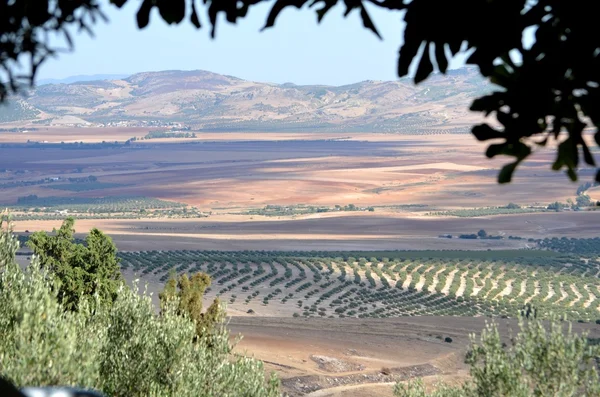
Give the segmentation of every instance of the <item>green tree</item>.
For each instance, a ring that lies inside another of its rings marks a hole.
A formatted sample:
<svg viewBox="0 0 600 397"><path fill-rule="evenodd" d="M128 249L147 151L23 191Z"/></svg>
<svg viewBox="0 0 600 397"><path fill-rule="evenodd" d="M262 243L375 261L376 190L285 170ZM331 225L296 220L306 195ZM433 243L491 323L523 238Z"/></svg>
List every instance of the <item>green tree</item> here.
<svg viewBox="0 0 600 397"><path fill-rule="evenodd" d="M486 238L487 236L487 232L484 230L482 229L478 231L477 236L482 239Z"/></svg>
<svg viewBox="0 0 600 397"><path fill-rule="evenodd" d="M279 381L273 376L266 382L262 363L255 359L233 354L227 330L223 327L192 344L197 326L188 318L178 315L176 305L170 305L158 316L149 296L123 285L119 287L116 298L112 305L102 305L97 296L83 296L77 311L69 310L62 304L49 269L40 268L38 257L23 271L12 257L4 271L0 272L0 375L18 387L31 386L73 386L100 390L108 396L124 397L167 396L179 397L206 396L243 396L272 397L279 396ZM10 252L13 243L1 240L0 252Z"/></svg>
<svg viewBox="0 0 600 397"><path fill-rule="evenodd" d="M581 395L586 396L600 396L600 381L595 361L600 351L597 346L592 346L589 342L586 334L573 334L570 324L566 329L564 323L555 319L548 324L536 318L528 320L520 319L520 330L510 347L503 343L496 325L487 325L477 342L473 336L473 345L466 358L466 362L470 365L471 379L461 387L453 387L440 385L431 393L426 393L421 381L395 385L395 395L399 397L477 397L481 396L498 397L508 396L515 397L544 396L569 397Z"/></svg>
<svg viewBox="0 0 600 397"><path fill-rule="evenodd" d="M54 229L52 235L42 231L33 233L29 238L28 245L39 259L41 266L46 269L55 277L58 284L58 295L63 305L71 310L76 310L81 299L85 296L91 296L97 294L102 303L111 303L116 297L117 290L121 286L122 281L116 247L111 238L96 228L92 229L85 240L85 244L75 242L74 218L68 217L58 230Z"/></svg>
<svg viewBox="0 0 600 397"><path fill-rule="evenodd" d="M547 209L556 211L558 212L564 209L564 204L557 201L557 202L552 203L547 206Z"/></svg>
<svg viewBox="0 0 600 397"><path fill-rule="evenodd" d="M470 51L467 63L478 67L481 74L495 85L495 91L475 100L470 109L487 115L494 114L501 130L486 123L474 126L471 133L480 141L493 140L486 152L487 157L510 156L515 160L503 167L498 178L501 183L510 182L516 167L532 153L532 147L545 145L552 140L559 142L556 159L552 166L554 170L564 169L572 180L576 180L580 157L587 165L596 166L595 160L583 136L584 128L590 124L596 127L595 141L600 146L600 109L597 105L600 95L600 28L597 22L597 4L593 1L580 2L548 0L527 1L483 0L450 1L442 0L275 0L266 19L265 28L274 26L281 12L288 7L315 7L319 22L338 4L345 6L347 14L359 12L363 26L379 36L376 24L371 18L367 6L380 8L392 12L405 11L402 15L406 25L398 63L398 76L406 76L412 64L416 65L415 84L425 80L437 69L443 73L447 71L449 60L462 51ZM57 52L56 45L47 38L57 33L71 43L71 27L78 27L91 32L96 21L103 18L100 2L96 0L52 1L15 0L0 4L0 67L8 77L0 83L0 100L4 100L9 92L20 92L32 83L41 64ZM267 0L205 1L207 16L202 15L195 0L176 0L168 1L142 0L136 16L138 28L149 25L152 9L157 8L162 19L169 24L179 24L187 18L197 29L202 26L201 20L209 20L213 38L222 13L227 21L235 23L246 16L253 7ZM526 48L522 39L525 32L535 28L535 44ZM110 0L113 5L121 8L128 0ZM28 73L20 72L25 60L31 65ZM600 169L595 176L600 182Z"/></svg>
<svg viewBox="0 0 600 397"><path fill-rule="evenodd" d="M591 197L585 194L581 194L576 197L576 202L578 207L586 207L592 205L592 202Z"/></svg>
<svg viewBox="0 0 600 397"><path fill-rule="evenodd" d="M221 323L225 316L225 312L219 299L215 298L213 302L203 314L203 299L205 291L211 284L211 279L209 275L201 272L197 272L190 278L186 273L177 278L175 274L171 274L169 279L166 284L164 289L159 295L162 311L171 303L176 301L177 307L177 314L189 317L196 325L196 332L199 337L213 332L217 324Z"/></svg>

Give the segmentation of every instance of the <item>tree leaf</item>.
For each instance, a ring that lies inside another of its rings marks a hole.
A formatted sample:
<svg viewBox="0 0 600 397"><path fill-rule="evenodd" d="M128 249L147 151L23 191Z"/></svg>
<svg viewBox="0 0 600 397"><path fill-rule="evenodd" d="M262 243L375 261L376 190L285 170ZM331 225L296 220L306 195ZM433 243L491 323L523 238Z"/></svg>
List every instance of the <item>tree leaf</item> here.
<svg viewBox="0 0 600 397"><path fill-rule="evenodd" d="M594 158L589 149L586 143L582 140L581 143L582 148L584 156L584 160L588 165L595 166L595 162Z"/></svg>
<svg viewBox="0 0 600 397"><path fill-rule="evenodd" d="M505 143L501 143L499 144L493 144L489 145L487 150L486 151L486 155L488 158L492 158L500 154L506 154L506 150L509 144Z"/></svg>
<svg viewBox="0 0 600 397"><path fill-rule="evenodd" d="M170 24L177 24L181 22L185 16L186 0L157 0L157 4L159 9L160 14L164 21Z"/></svg>
<svg viewBox="0 0 600 397"><path fill-rule="evenodd" d="M414 78L416 84L417 84L425 80L433 70L433 66L430 60L429 51L429 43L426 42L421 59Z"/></svg>
<svg viewBox="0 0 600 397"><path fill-rule="evenodd" d="M474 111L485 112L486 116L503 106L505 101L505 93L501 92L494 92L494 93L475 99L470 106L470 110Z"/></svg>
<svg viewBox="0 0 600 397"><path fill-rule="evenodd" d="M261 30L261 31L273 26L274 26L276 20L281 11L288 6L292 6L298 8L300 8L309 1L307 0L277 0L271 9L267 18L265 25Z"/></svg>
<svg viewBox="0 0 600 397"><path fill-rule="evenodd" d="M128 1L126 0L110 0L110 3L113 4L119 8L120 8Z"/></svg>
<svg viewBox="0 0 600 397"><path fill-rule="evenodd" d="M501 170L498 176L498 182L501 184L510 183L512 179L512 176L516 168L520 161L515 161L515 162L505 165Z"/></svg>
<svg viewBox="0 0 600 397"><path fill-rule="evenodd" d="M435 51L436 61L438 65L440 72L445 73L447 69L448 65L448 61L445 52L443 43L436 43L435 46Z"/></svg>
<svg viewBox="0 0 600 397"><path fill-rule="evenodd" d="M323 7L317 10L317 19L319 23L320 23L326 14L331 8L337 4L337 0L323 0L324 4ZM316 0L310 5L311 7L318 2L318 0Z"/></svg>
<svg viewBox="0 0 600 397"><path fill-rule="evenodd" d="M195 4L195 0L192 0L191 3L191 13L190 20L193 25L198 29L201 28L201 24L198 16Z"/></svg>
<svg viewBox="0 0 600 397"><path fill-rule="evenodd" d="M138 27L141 29L145 28L149 23L149 18L151 9L154 7L152 0L144 0L137 13L136 16Z"/></svg>
<svg viewBox="0 0 600 397"><path fill-rule="evenodd" d="M364 27L370 30L380 39L382 39L382 38L371 19L365 7L361 4L361 9L360 13L363 24Z"/></svg>
<svg viewBox="0 0 600 397"><path fill-rule="evenodd" d="M505 135L502 132L492 128L489 124L480 124L472 127L472 133L478 141L483 141L491 139L501 138Z"/></svg>

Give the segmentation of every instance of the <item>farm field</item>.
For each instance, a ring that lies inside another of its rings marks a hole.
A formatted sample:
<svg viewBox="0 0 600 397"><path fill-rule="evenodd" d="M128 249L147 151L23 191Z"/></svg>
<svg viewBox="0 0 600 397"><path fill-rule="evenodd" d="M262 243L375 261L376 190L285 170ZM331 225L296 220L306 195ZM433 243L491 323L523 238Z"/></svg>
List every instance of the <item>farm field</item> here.
<svg viewBox="0 0 600 397"><path fill-rule="evenodd" d="M445 209L504 206L512 201L522 205L563 201L575 195L576 183L571 191L564 183L564 175L548 170L552 152L542 152L523 166L510 186L498 186L495 181L496 171L502 163L486 159L483 153L486 148L469 135L323 134L292 134L283 134L263 134L226 134L218 140L214 134L201 135L190 142L153 140L128 145L111 143L101 144L13 144L0 161L0 181L3 205L11 205L20 197L29 195L74 197L142 196L185 203L206 210L225 212L262 208L268 205L299 205L328 206L353 204L360 207L373 206L422 205L422 211L428 212ZM45 178L72 178L93 175L99 184L96 189L89 190L76 186L70 187L59 180L54 183L62 189L52 189L52 183L23 184ZM111 129L67 129L50 129L45 136L50 140L53 135L78 134L83 137L112 135ZM11 188L7 182L24 182Z"/></svg>
<svg viewBox="0 0 600 397"><path fill-rule="evenodd" d="M293 219L280 219L269 217L230 215L213 215L199 219L80 219L76 225L77 231L82 232L98 227L113 236L120 250L139 251L158 249L169 250L376 250L453 249L485 250L490 249L527 249L530 245L527 238L564 237L597 237L597 221L600 213L580 212L542 213L471 218L419 216L411 216L395 213L350 212L345 214L321 214ZM15 231L51 230L60 226L63 215L50 220L31 220L15 219ZM488 234L505 236L502 240L484 239L471 240L455 238L462 234L476 233L481 229L486 230ZM454 235L452 239L438 237L447 233ZM524 240L512 240L508 236L518 236Z"/></svg>
<svg viewBox="0 0 600 397"><path fill-rule="evenodd" d="M594 321L600 318L600 274L599 249L595 249L584 258L547 251L500 251L483 255L473 255L467 251L446 253L442 251L384 252L273 252L165 251L121 252L121 268L157 284L164 284L172 271L179 273L204 271L213 278L213 284L207 294L207 299L219 297L228 304L228 309L232 315L344 318L380 318L429 315L474 316L489 315L515 317L524 304L531 303L543 311L564 315L574 320ZM597 246L599 240L592 240L583 245Z"/></svg>

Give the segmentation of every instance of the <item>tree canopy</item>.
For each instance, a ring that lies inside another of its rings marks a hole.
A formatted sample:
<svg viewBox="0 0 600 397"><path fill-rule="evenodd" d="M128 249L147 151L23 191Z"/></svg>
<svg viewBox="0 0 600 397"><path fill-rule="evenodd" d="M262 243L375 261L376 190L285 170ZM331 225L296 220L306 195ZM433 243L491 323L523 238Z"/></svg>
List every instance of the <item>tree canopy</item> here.
<svg viewBox="0 0 600 397"><path fill-rule="evenodd" d="M537 146L544 146L553 141L559 142L556 158L552 166L554 170L565 170L570 179L576 180L578 167L583 162L591 166L596 165L593 154L584 138L587 127L595 128L594 141L600 146L600 26L596 21L598 6L594 1L529 0L457 0L275 0L266 18L265 29L274 26L281 11L289 7L313 7L319 22L337 5L345 6L346 14L358 12L365 28L379 36L375 21L370 17L368 7L377 7L392 11L402 11L406 27L398 61L398 77L407 76L412 63L416 63L415 84L425 80L436 70L446 73L450 59L460 52L468 51L467 64L476 65L483 76L496 86L496 91L472 101L471 110L496 117L495 126L487 123L474 126L471 131L479 141L491 141L485 154L489 157L504 155L515 159L501 169L498 179L502 183L510 182L516 167L530 155ZM8 81L0 83L0 100L4 100L8 93L21 91L34 81L35 73L44 60L57 52L48 39L48 32L58 32L72 45L70 30L73 26L91 33L95 21L105 18L98 0L47 1L15 0L0 3L0 68L8 77ZM219 14L224 14L227 21L234 23L246 16L252 7L267 0L205 0L206 16L202 16L196 0L143 0L137 13L138 28L149 25L151 12L156 6L162 19L173 25L186 20L200 29L207 20L214 38ZM525 30L535 30L535 42L529 48L522 43ZM27 59L30 65L29 73L17 74L17 65ZM113 5L121 8L128 0L110 0ZM600 182L600 170L595 178Z"/></svg>
<svg viewBox="0 0 600 397"><path fill-rule="evenodd" d="M85 244L76 243L74 237L74 219L69 216L58 230L54 230L52 235L42 231L35 232L30 237L28 244L38 258L41 266L55 276L58 282L58 296L65 307L72 310L77 308L82 297L96 294L102 302L109 303L114 300L122 281L116 247L111 238L96 228L92 229L85 240Z"/></svg>
<svg viewBox="0 0 600 397"><path fill-rule="evenodd" d="M205 291L211 284L211 279L209 274L198 272L189 277L186 273L177 277L172 273L166 284L164 289L159 295L162 310L169 306L170 302L177 302L177 314L186 316L193 321L196 327L196 333L199 338L208 335L213 332L216 326L221 323L225 317L225 313L220 302L219 298L215 298L212 304L207 308L206 312L202 313L203 307L203 300Z"/></svg>

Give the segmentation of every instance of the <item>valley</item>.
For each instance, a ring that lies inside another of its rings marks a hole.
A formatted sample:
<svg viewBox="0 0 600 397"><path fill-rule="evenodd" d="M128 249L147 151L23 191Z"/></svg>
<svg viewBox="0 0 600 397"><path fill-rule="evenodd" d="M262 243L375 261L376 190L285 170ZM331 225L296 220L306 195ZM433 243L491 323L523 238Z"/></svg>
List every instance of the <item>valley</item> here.
<svg viewBox="0 0 600 397"><path fill-rule="evenodd" d="M580 182L568 183L564 174L550 171L554 148L541 149L520 166L511 184L498 186L496 176L505 160L485 158L485 147L466 132L477 119L463 111L473 90L485 89L465 73L453 77L459 89L450 94L444 82L435 80L421 92L402 83L363 82L355 87L320 88L269 86L199 72L183 74L142 74L116 81L45 86L19 104L32 111L0 125L0 204L10 212L16 232L24 242L33 231L58 228L66 216L74 216L79 238L95 227L108 233L117 245L124 279L153 294L154 304L170 273L207 272L213 281L205 296L205 307L218 297L227 307L229 329L244 336L235 351L257 357L281 377L284 392L291 396L391 396L394 382L423 376L428 385L441 380L458 384L469 376L463 358L469 346L469 334L480 332L487 320L498 323L505 338L516 326L515 317L527 303L545 312L566 316L578 331L587 330L593 338L600 337L600 271L599 212L593 203L599 189L591 184L594 169L580 169ZM206 102L217 101L201 117L187 109L191 97ZM436 93L435 111L419 111L427 96ZM285 112L269 107L287 95L292 103ZM24 265L31 253L23 248L17 258ZM69 106L52 105L69 94ZM386 111L385 116L368 113L373 106ZM407 103L400 112L397 101Z"/></svg>

